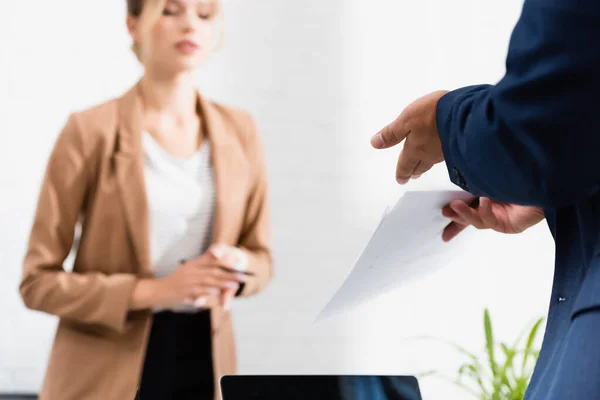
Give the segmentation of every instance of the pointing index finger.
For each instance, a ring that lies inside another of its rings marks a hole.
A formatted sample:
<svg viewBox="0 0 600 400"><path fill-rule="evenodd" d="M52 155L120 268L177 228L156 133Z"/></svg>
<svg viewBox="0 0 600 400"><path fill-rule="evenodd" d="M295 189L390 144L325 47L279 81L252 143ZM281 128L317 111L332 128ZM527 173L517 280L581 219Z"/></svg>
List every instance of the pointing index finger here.
<svg viewBox="0 0 600 400"><path fill-rule="evenodd" d="M374 148L381 149L392 147L402 142L411 131L407 128L402 114L391 123L387 125L371 138L371 144Z"/></svg>

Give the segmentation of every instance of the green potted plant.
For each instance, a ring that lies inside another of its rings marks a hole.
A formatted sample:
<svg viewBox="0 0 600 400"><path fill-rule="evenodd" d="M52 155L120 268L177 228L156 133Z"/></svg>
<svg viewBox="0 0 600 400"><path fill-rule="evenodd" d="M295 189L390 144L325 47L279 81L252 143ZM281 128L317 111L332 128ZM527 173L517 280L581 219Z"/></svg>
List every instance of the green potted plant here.
<svg viewBox="0 0 600 400"><path fill-rule="evenodd" d="M455 378L449 378L436 371L429 371L420 375L420 377L437 376L449 380L480 400L522 400L528 385L540 351L535 346L535 341L544 318L539 318L524 329L512 345L495 341L489 310L485 308L484 315L485 348L483 354L479 356L454 343L448 343L466 358L465 362L459 367ZM526 336L526 342L522 342Z"/></svg>

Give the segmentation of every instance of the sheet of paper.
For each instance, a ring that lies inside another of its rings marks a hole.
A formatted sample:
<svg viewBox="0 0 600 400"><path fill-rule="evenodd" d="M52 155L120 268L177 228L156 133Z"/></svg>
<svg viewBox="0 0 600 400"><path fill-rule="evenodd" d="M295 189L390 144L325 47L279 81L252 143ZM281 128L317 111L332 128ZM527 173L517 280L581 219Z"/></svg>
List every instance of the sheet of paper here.
<svg viewBox="0 0 600 400"><path fill-rule="evenodd" d="M441 238L442 232L450 221L441 215L441 208L454 199L471 200L475 197L464 191L456 190L444 191L410 191L405 193L391 209L386 209L377 227L343 283L316 318L319 320L350 309L431 273L447 264L453 243L444 243Z"/></svg>

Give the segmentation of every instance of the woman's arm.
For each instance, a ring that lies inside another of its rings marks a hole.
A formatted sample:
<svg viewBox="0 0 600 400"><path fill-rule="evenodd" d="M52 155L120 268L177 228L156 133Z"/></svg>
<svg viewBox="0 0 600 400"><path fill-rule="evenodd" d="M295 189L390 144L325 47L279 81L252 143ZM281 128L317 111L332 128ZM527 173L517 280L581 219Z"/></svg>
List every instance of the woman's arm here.
<svg viewBox="0 0 600 400"><path fill-rule="evenodd" d="M120 332L124 331L132 297L137 278L130 274L116 274L108 276L101 273L69 273L64 270L63 264L72 247L75 227L79 216L85 206L86 195L92 176L90 170L91 161L85 145L86 142L78 125L77 114L73 114L69 118L58 138L51 153L44 176L24 261L20 293L25 304L28 308L90 325L98 325Z"/></svg>
<svg viewBox="0 0 600 400"><path fill-rule="evenodd" d="M135 285L131 295L129 306L130 311L136 311L149 309L157 305L160 291L160 281L156 279L140 279Z"/></svg>

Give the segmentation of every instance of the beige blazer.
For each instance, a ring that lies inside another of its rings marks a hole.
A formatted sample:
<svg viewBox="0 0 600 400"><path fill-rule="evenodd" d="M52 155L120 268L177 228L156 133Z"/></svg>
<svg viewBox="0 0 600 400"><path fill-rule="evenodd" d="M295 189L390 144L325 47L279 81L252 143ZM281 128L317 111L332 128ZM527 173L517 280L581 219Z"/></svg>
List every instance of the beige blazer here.
<svg viewBox="0 0 600 400"><path fill-rule="evenodd" d="M56 142L47 165L24 262L20 293L27 308L59 316L59 322L40 396L40 400L133 400L139 383L152 316L149 311L129 312L128 307L133 288L139 278L152 277L149 243L149 220L143 173L143 153L141 147L142 117L138 83L122 97L71 115ZM244 112L210 102L198 95L199 113L204 119L211 146L217 193L217 202L213 241L238 246L250 256L249 269L257 275L247 281L241 296L251 295L263 289L273 275L269 243L269 212L266 174L261 143L252 118ZM220 307L211 311L215 386L222 375L236 373L236 355L230 313ZM66 272L62 264L72 249L76 223L81 221L82 233L72 272Z"/></svg>

